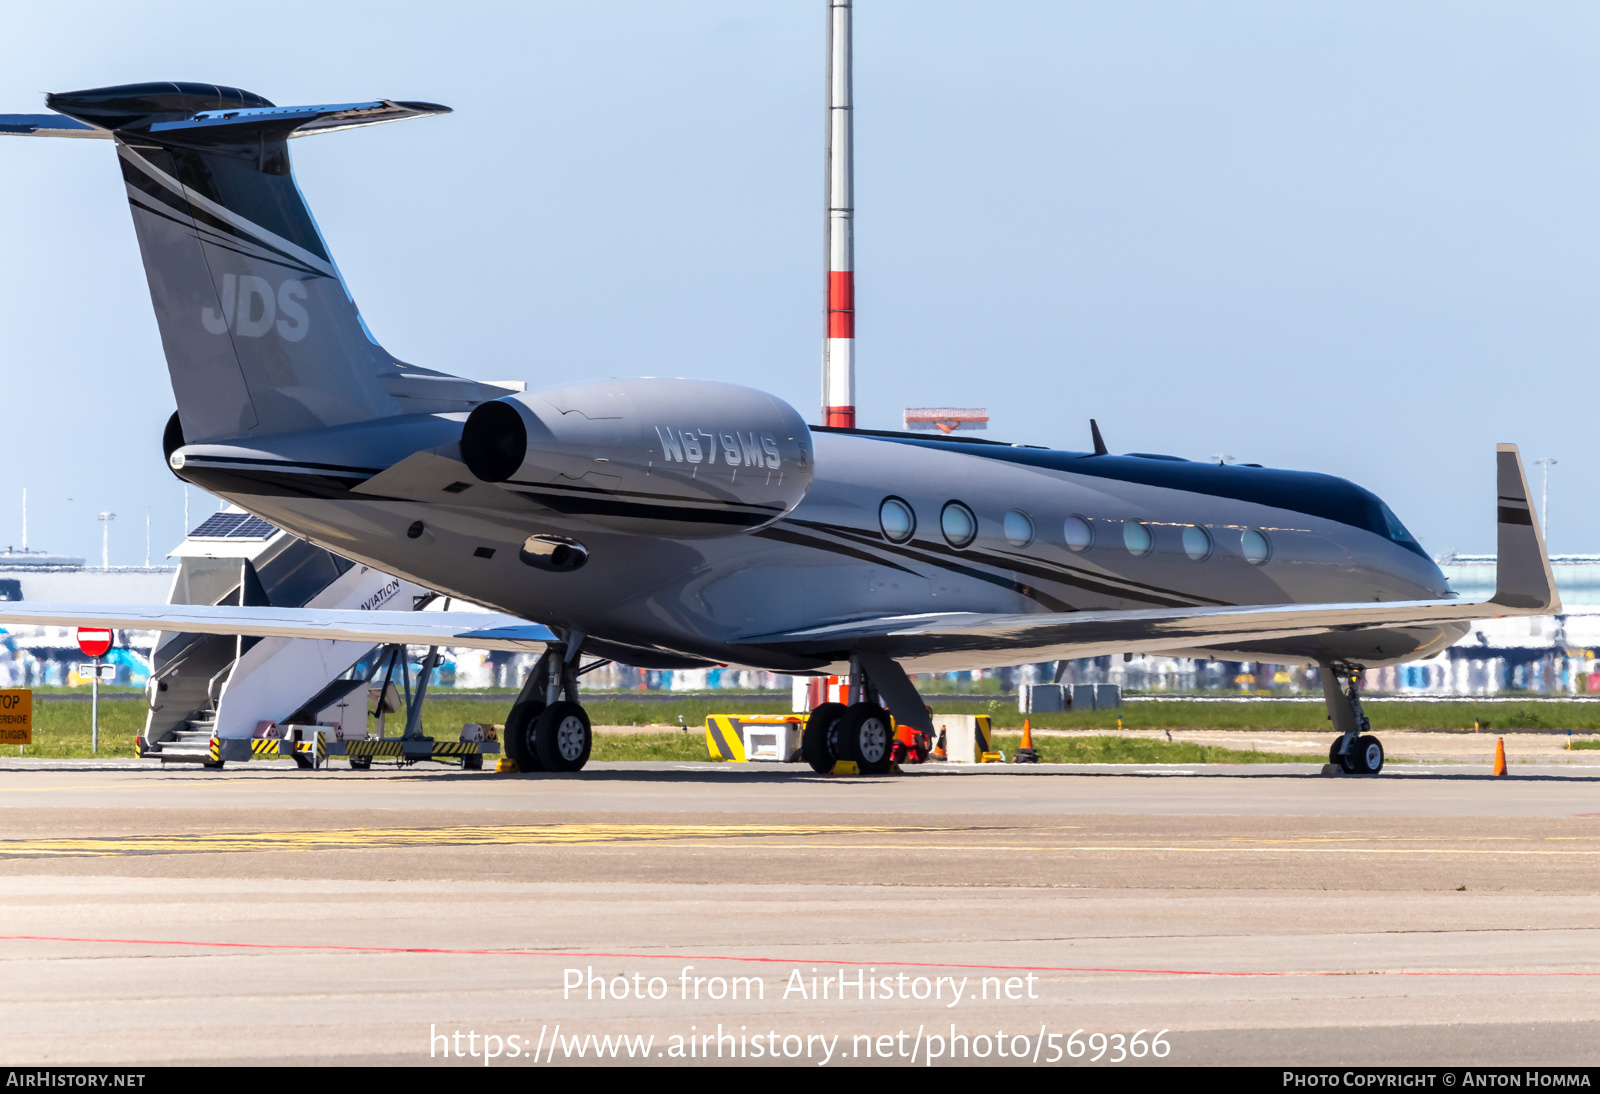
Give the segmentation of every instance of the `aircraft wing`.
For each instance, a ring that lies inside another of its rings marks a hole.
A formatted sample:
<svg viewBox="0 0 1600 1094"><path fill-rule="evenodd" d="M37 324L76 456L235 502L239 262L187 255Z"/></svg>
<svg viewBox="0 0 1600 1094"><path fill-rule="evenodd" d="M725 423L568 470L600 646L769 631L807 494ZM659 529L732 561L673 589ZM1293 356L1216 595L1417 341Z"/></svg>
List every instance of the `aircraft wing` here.
<svg viewBox="0 0 1600 1094"><path fill-rule="evenodd" d="M1392 643L1369 634L1362 644L1383 649L1377 660L1401 660L1432 655L1454 638L1437 628L1492 617L1557 614L1562 609L1538 524L1528 499L1526 477L1515 445L1498 445L1497 450L1497 589L1489 599L1194 607L1036 614L935 613L877 617L742 639L739 644L837 656L852 649L872 650L921 665L954 665L980 654L1005 653L1010 661L983 658L992 663L1057 660L1120 653L1242 651L1275 652L1294 659L1343 658L1354 644L1340 639L1354 632L1394 632Z"/></svg>
<svg viewBox="0 0 1600 1094"><path fill-rule="evenodd" d="M1012 615L959 613L879 617L843 624L744 639L741 644L820 653L861 648L887 653L898 660L960 662L977 654L1004 652L1011 662L1060 660L1124 653L1174 652L1202 656L1210 652L1277 649L1293 659L1336 656L1345 644L1335 640L1341 632L1415 630L1494 616L1532 613L1508 610L1489 601L1450 600L1403 602L1160 609ZM1397 642L1393 653L1427 657L1438 649L1419 652L1415 643Z"/></svg>
<svg viewBox="0 0 1600 1094"><path fill-rule="evenodd" d="M518 652L540 652L558 637L544 626L499 613L447 612L412 612L193 605L91 605L0 602L0 626L104 627L114 629L157 630L210 634L319 639L463 647Z"/></svg>

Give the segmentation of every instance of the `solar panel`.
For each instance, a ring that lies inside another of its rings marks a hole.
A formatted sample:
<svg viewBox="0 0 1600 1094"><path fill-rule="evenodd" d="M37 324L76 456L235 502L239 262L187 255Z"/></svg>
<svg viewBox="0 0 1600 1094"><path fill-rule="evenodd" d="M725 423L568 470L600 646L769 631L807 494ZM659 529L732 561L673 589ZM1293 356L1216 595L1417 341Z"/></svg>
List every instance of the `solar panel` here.
<svg viewBox="0 0 1600 1094"><path fill-rule="evenodd" d="M279 531L275 526L250 514L219 512L209 517L190 533L190 538L199 539L253 540L266 540Z"/></svg>

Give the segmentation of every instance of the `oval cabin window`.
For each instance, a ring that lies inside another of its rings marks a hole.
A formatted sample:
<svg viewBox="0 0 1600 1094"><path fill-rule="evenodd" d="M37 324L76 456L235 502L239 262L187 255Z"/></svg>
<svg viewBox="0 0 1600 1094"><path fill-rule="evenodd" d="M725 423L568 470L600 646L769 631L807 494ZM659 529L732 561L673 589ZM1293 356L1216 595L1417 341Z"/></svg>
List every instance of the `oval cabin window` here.
<svg viewBox="0 0 1600 1094"><path fill-rule="evenodd" d="M977 531L977 521L971 510L961 502L951 501L944 506L941 515L941 529L945 538L951 545L959 548L968 546L975 538Z"/></svg>
<svg viewBox="0 0 1600 1094"><path fill-rule="evenodd" d="M1141 522L1135 521L1125 521L1123 527L1123 537L1125 546L1130 553L1136 557L1141 557L1150 553L1153 547L1153 536L1148 526Z"/></svg>
<svg viewBox="0 0 1600 1094"><path fill-rule="evenodd" d="M1067 546L1074 552L1083 552L1094 544L1095 534L1093 526L1087 518L1077 515L1073 515L1066 518L1063 525L1063 537Z"/></svg>
<svg viewBox="0 0 1600 1094"><path fill-rule="evenodd" d="M914 514L908 503L897 497L888 497L880 504L880 524L883 535L891 542L902 543L910 539L915 530L916 523Z"/></svg>

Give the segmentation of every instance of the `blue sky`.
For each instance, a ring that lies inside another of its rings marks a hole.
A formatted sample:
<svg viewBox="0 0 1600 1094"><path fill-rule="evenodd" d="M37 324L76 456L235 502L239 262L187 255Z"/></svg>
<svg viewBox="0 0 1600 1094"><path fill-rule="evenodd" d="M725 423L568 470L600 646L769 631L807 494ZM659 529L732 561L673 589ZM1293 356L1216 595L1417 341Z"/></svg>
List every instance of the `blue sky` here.
<svg viewBox="0 0 1600 1094"><path fill-rule="evenodd" d="M906 405L988 406L993 438L1083 449L1093 415L1113 450L1212 456L1346 475L1383 495L1430 550L1493 550L1492 447L1499 440L1560 460L1551 477L1551 548L1600 552L1600 514L1587 501L1600 276L1600 7L1575 3L958 3L858 0L856 20L858 395L863 426L895 427ZM603 376L684 374L772 389L815 418L821 333L823 1L586 3L167 5L10 6L0 52L0 111L41 111L43 92L151 79L194 79L242 86L283 104L411 97L450 104L454 115L293 142L297 176L373 332L397 356L432 368L539 385ZM0 545L20 542L20 489L30 488L30 546L99 557L99 510L113 510L112 563L142 562L147 505L158 557L182 535L183 491L160 462L159 431L174 406L118 172L104 143L10 139L0 146L0 360L7 456L0 482Z"/></svg>

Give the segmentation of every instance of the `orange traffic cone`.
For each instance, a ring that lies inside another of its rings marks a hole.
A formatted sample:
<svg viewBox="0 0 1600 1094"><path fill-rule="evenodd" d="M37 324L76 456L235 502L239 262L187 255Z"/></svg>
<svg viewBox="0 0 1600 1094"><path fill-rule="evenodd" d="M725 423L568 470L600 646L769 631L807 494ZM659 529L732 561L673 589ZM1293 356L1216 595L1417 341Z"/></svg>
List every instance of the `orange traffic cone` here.
<svg viewBox="0 0 1600 1094"><path fill-rule="evenodd" d="M946 746L946 731L941 727L938 732L934 750L932 754L933 759L940 761L948 761L948 756Z"/></svg>
<svg viewBox="0 0 1600 1094"><path fill-rule="evenodd" d="M1020 745L1015 754L1015 763L1039 763L1038 752L1034 749L1031 734L1031 719L1025 718Z"/></svg>
<svg viewBox="0 0 1600 1094"><path fill-rule="evenodd" d="M1492 776L1507 776L1507 769L1503 737L1497 739L1497 744Z"/></svg>

